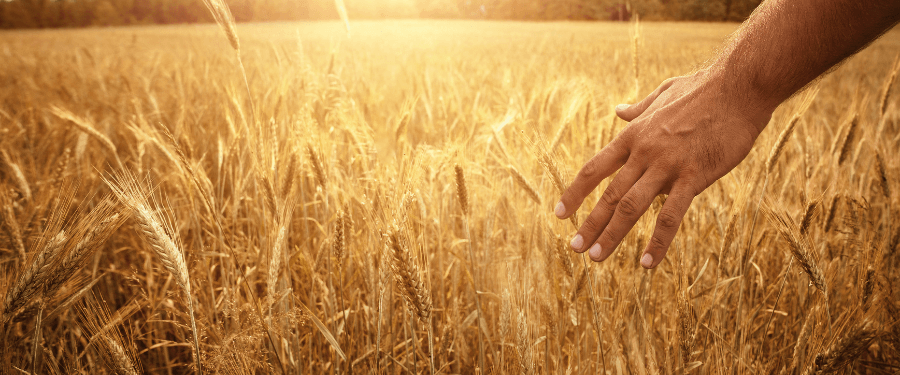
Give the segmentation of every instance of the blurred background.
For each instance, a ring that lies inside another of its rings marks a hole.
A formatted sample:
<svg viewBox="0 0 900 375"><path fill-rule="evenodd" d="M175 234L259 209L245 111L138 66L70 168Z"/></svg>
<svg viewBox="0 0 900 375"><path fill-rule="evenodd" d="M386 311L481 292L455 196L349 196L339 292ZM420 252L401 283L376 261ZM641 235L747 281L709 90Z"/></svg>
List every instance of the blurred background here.
<svg viewBox="0 0 900 375"><path fill-rule="evenodd" d="M613 0L344 0L351 19L374 19L423 18L457 19L542 20L598 20L629 21L636 14L644 20L742 21L760 4L762 0L635 0L631 1ZM213 21L209 12L200 0L0 0L0 28L40 28L192 23ZM337 19L338 15L333 0L229 0L229 4L237 22L251 22Z"/></svg>

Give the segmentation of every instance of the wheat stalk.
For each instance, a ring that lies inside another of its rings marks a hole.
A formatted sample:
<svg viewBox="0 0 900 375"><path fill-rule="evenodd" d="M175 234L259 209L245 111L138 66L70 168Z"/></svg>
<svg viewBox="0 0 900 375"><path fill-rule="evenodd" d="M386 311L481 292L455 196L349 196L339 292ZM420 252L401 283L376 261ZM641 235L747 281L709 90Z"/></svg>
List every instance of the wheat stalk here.
<svg viewBox="0 0 900 375"><path fill-rule="evenodd" d="M477 318L476 329L478 333L479 351L479 360L480 368L485 369L485 352L483 340L483 335L481 327L481 323L483 316L480 299L478 295L479 285L479 278L476 269L475 257L470 235L469 230L468 218L469 210L469 195L463 168L459 164L455 164L454 167L457 197L460 207L463 212L463 219L465 230L465 238L467 241L466 246L468 250L469 262L472 277L473 287L473 294L476 305Z"/></svg>

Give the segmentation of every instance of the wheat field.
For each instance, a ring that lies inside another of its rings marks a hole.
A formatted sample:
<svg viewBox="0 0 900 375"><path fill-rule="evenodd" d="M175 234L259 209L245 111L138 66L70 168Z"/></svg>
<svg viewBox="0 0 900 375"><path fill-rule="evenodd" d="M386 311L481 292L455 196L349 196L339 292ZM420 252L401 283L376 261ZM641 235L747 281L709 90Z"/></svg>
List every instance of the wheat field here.
<svg viewBox="0 0 900 375"><path fill-rule="evenodd" d="M900 32L893 31L781 106L743 164L695 199L665 260L653 271L637 264L664 197L659 197L609 260L596 264L567 248L575 227L551 214L560 192L579 167L627 125L614 117L613 106L642 98L666 78L690 72L705 62L738 24L662 23L534 23L455 21L351 21L349 35L343 22L240 24L233 35L215 25L0 32L0 307L0 368L7 374L181 374L186 373L289 374L776 374L831 373L887 374L900 372L900 312L898 283L900 92L890 86L897 75ZM591 207L609 180L585 201Z"/></svg>

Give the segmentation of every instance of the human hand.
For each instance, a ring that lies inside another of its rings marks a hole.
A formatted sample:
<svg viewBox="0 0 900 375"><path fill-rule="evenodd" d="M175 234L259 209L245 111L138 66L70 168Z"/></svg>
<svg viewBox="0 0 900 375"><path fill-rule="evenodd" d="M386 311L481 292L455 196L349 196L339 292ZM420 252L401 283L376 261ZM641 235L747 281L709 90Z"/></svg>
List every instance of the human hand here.
<svg viewBox="0 0 900 375"><path fill-rule="evenodd" d="M768 122L774 109L748 96L747 92L728 86L722 76L708 71L701 71L693 75L673 78L664 81L653 93L637 104L616 106L616 115L630 123L619 135L584 165L555 208L555 215L562 220L571 216L600 182L619 170L570 243L574 251L581 253L587 250L591 259L598 262L607 259L659 194L669 194L658 216L653 234L641 257L640 264L646 268L653 268L662 261L694 197L737 166L748 154L760 132Z"/></svg>

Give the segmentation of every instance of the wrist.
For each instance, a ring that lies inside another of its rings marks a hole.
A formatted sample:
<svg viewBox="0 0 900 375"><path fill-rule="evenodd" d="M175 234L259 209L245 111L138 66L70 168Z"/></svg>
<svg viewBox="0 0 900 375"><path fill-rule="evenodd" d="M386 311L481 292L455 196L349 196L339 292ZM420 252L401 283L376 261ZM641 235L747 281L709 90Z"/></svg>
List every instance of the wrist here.
<svg viewBox="0 0 900 375"><path fill-rule="evenodd" d="M759 85L758 81L736 73L734 67L730 69L718 64L700 70L696 74L699 82L716 95L722 116L726 116L739 121L747 126L749 131L756 137L761 133L768 124L774 111L783 100L779 96Z"/></svg>

